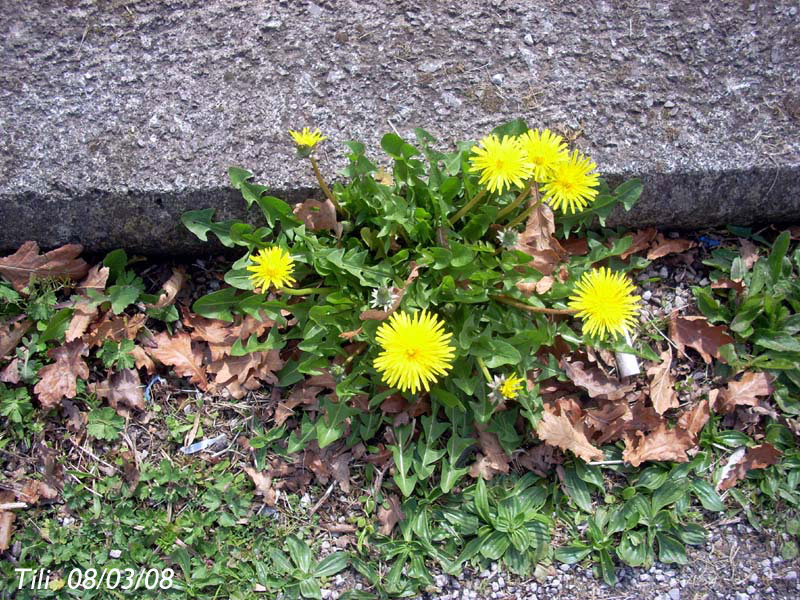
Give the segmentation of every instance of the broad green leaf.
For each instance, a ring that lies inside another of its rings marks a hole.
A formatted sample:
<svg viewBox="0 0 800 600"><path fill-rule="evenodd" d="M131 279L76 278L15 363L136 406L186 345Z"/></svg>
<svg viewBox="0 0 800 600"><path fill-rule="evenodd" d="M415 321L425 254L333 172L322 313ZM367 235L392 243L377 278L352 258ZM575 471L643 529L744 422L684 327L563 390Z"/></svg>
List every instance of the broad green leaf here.
<svg viewBox="0 0 800 600"><path fill-rule="evenodd" d="M322 598L320 587L317 581L313 577L309 577L299 582L299 586L300 592L303 597L317 600L321 600Z"/></svg>
<svg viewBox="0 0 800 600"><path fill-rule="evenodd" d="M592 547L582 542L576 542L566 546L562 546L557 548L554 554L554 558L559 561L568 564L573 564L580 561L592 552Z"/></svg>
<svg viewBox="0 0 800 600"><path fill-rule="evenodd" d="M493 522L492 516L490 510L488 500L488 493L485 482L482 477L479 477L475 485L474 500L474 504L476 511L485 524L489 524Z"/></svg>
<svg viewBox="0 0 800 600"><path fill-rule="evenodd" d="M395 472L393 479L398 486L405 497L410 496L414 489L418 480L417 476L408 472L412 468L414 449L411 444L412 428L412 424L407 425L395 428L395 438L398 444L389 446L393 456L395 465Z"/></svg>
<svg viewBox="0 0 800 600"><path fill-rule="evenodd" d="M125 309L136 301L142 291L141 286L127 284L125 285L116 285L109 287L107 291L111 303L111 307L114 314L121 314Z"/></svg>
<svg viewBox="0 0 800 600"><path fill-rule="evenodd" d="M293 535L289 535L286 539L286 544L288 547L289 553L296 566L303 572L309 574L311 573L312 559L311 551L306 543Z"/></svg>
<svg viewBox="0 0 800 600"><path fill-rule="evenodd" d="M52 340L58 340L62 339L69 325L70 320L73 314L73 309L69 308L64 308L55 313L49 320L39 339L40 342L46 342Z"/></svg>
<svg viewBox="0 0 800 600"><path fill-rule="evenodd" d="M272 563L283 573L289 573L294 569L286 554L275 548L271 548L269 552Z"/></svg>
<svg viewBox="0 0 800 600"><path fill-rule="evenodd" d="M586 484L577 474L574 463L564 468L565 480L565 486L570 497L580 509L588 513L593 513L593 509L591 497Z"/></svg>
<svg viewBox="0 0 800 600"><path fill-rule="evenodd" d="M230 228L236 221L214 222L210 221L216 209L212 208L207 209L188 211L181 216L182 223L194 234L202 241L208 241L207 236L208 232L214 233L222 244L227 247L233 247L234 243L229 236Z"/></svg>
<svg viewBox="0 0 800 600"><path fill-rule="evenodd" d="M617 556L626 564L633 567L638 567L645 563L647 556L647 549L645 537L642 533L638 532L627 531L623 533L619 544L616 549Z"/></svg>
<svg viewBox="0 0 800 600"><path fill-rule="evenodd" d="M606 584L613 587L617 582L617 578L613 562L608 550L604 548L599 551L600 563L602 577Z"/></svg>
<svg viewBox="0 0 800 600"><path fill-rule="evenodd" d="M689 492L689 483L685 478L677 481L668 481L653 493L652 501L652 513L654 514L663 508L675 502Z"/></svg>
<svg viewBox="0 0 800 600"><path fill-rule="evenodd" d="M358 413L358 409L348 406L344 399L340 399L339 402L334 402L327 397L322 403L324 410L324 416L319 417L316 422L316 427L317 439L320 449L324 448L337 440L343 435L346 424L346 419Z"/></svg>
<svg viewBox="0 0 800 600"><path fill-rule="evenodd" d="M679 540L671 535L660 531L656 531L655 535L659 548L659 560L664 563L670 563L685 564L688 562L685 552L684 544Z"/></svg>
<svg viewBox="0 0 800 600"><path fill-rule="evenodd" d="M724 510L724 505L719 495L709 483L704 480L697 479L692 482L692 492L698 499L706 510L713 511L720 511Z"/></svg>
<svg viewBox="0 0 800 600"><path fill-rule="evenodd" d="M237 292L236 288L225 288L206 295L200 298L193 304L192 309L195 313L207 318L218 319L229 322L233 320L233 316L230 309L237 304L238 300L236 296Z"/></svg>
<svg viewBox="0 0 800 600"><path fill-rule="evenodd" d="M784 231L778 236L773 244L768 260L769 271L772 281L775 282L779 280L781 274L784 258L788 250L790 242L790 231Z"/></svg>
<svg viewBox="0 0 800 600"><path fill-rule="evenodd" d="M490 560L498 560L505 552L511 544L509 536L499 531L495 531L482 538L483 542L480 548L480 552L482 555Z"/></svg>
<svg viewBox="0 0 800 600"><path fill-rule="evenodd" d="M692 545L700 545L705 543L707 538L707 531L702 527L695 524L688 524L681 527L677 532L680 538L684 543Z"/></svg>
<svg viewBox="0 0 800 600"><path fill-rule="evenodd" d="M314 571L314 575L317 577L325 577L333 575L341 571L347 567L349 560L349 555L345 552L334 552L320 561Z"/></svg>

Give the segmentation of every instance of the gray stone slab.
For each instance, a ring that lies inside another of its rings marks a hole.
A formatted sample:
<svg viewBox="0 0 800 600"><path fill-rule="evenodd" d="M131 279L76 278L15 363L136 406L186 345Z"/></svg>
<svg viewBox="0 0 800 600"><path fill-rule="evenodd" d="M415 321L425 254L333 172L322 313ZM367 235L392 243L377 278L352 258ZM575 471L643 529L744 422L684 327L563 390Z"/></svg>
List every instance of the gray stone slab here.
<svg viewBox="0 0 800 600"><path fill-rule="evenodd" d="M591 155L610 178L638 175L646 181L645 197L632 213L616 217L618 223L689 228L718 224L797 220L800 216L800 23L796 1L692 2L587 2L451 0L416 2L380 0L270 2L262 0L178 1L0 0L0 249L8 250L31 238L48 247L75 240L99 251L121 246L146 253L189 252L197 248L177 219L184 209L217 206L225 215L240 214L244 205L227 186L226 169L233 164L250 169L276 195L297 199L315 186L307 165L295 160L288 128L319 127L330 136L319 156L328 174L343 166L343 139L360 139L377 153L379 136L393 128L411 139L414 126L424 127L444 142L480 137L497 124L516 117L578 137L575 144Z"/></svg>

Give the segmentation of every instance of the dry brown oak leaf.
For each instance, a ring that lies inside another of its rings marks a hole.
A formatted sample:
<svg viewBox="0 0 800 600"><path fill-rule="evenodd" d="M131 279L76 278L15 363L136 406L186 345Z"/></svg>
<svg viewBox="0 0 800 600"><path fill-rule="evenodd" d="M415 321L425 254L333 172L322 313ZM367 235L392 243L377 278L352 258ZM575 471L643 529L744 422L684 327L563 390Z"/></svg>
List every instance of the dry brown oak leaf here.
<svg viewBox="0 0 800 600"><path fill-rule="evenodd" d="M43 409L50 409L59 405L62 399L66 398L71 399L77 395L76 378L88 379L89 375L88 364L81 358L88 352L88 346L81 340L76 340L67 344L50 350L47 355L56 362L41 368L39 372L41 379L34 388Z"/></svg>
<svg viewBox="0 0 800 600"><path fill-rule="evenodd" d="M585 389L592 398L598 398L612 400L618 400L624 397L626 393L632 390L634 386L632 384L624 385L618 380L607 376L598 367L592 367L584 368L584 363L580 361L575 361L571 363L567 362L565 358L562 358L561 365L569 378L574 384Z"/></svg>
<svg viewBox="0 0 800 600"><path fill-rule="evenodd" d="M477 453L476 457L476 461L471 467L469 473L471 477L476 478L481 477L486 480L490 480L498 473L508 474L509 470L509 458L500 445L498 437L493 433L479 429L478 436L481 452Z"/></svg>
<svg viewBox="0 0 800 600"><path fill-rule="evenodd" d="M537 427L536 432L539 438L548 444L570 451L585 461L602 460L604 455L602 451L590 443L585 433L583 423L579 420L574 424L564 413L556 415L546 403L543 413L542 418Z"/></svg>
<svg viewBox="0 0 800 600"><path fill-rule="evenodd" d="M694 446L695 442L689 432L682 428L668 429L666 422L662 422L656 430L646 436L642 431L626 432L625 437L625 449L623 453L623 459L635 467L646 461L665 461L688 462L687 450Z"/></svg>
<svg viewBox="0 0 800 600"><path fill-rule="evenodd" d="M13 351L19 342L31 326L32 324L28 319L23 320L0 322L0 359Z"/></svg>
<svg viewBox="0 0 800 600"><path fill-rule="evenodd" d="M683 252L696 246L696 242L683 239L666 239L663 234L658 233L647 255L647 260L654 260L670 254Z"/></svg>
<svg viewBox="0 0 800 600"><path fill-rule="evenodd" d="M674 389L674 380L670 372L672 360L672 355L671 348L667 347L665 351L660 354L661 364L655 364L647 368L647 374L651 379L649 387L651 403L658 413L662 414L669 409L678 407L679 403L678 396Z"/></svg>
<svg viewBox="0 0 800 600"><path fill-rule="evenodd" d="M773 392L772 377L764 372L747 372L737 381L730 381L725 389L711 390L709 397L716 411L723 413L730 413L738 406L759 406L761 397L769 397Z"/></svg>
<svg viewBox="0 0 800 600"><path fill-rule="evenodd" d="M748 471L754 469L762 469L777 463L783 453L767 442L758 446L748 449L741 461L737 463L725 480L721 482L719 487L720 491L724 491L734 486L745 477Z"/></svg>
<svg viewBox="0 0 800 600"><path fill-rule="evenodd" d="M86 293L89 289L98 292L103 292L105 288L110 271L108 267L104 267L101 265L95 265L88 273L79 286L79 291L83 294L75 301L73 314L65 335L67 343L73 341L83 336L91 322L94 321L99 311L99 306L92 307L92 302Z"/></svg>
<svg viewBox="0 0 800 600"><path fill-rule="evenodd" d="M172 366L177 375L190 378L190 382L196 385L203 391L207 391L209 386L205 370L203 366L203 352L197 347L193 347L190 335L184 332L176 332L172 335L163 332L153 337L155 347L147 348L147 352L155 359L165 365Z"/></svg>
<svg viewBox="0 0 800 600"><path fill-rule="evenodd" d="M712 326L704 316L679 316L675 310L670 314L669 323L669 336L681 352L685 352L685 347L688 346L698 351L706 364L711 364L713 358L725 362L719 352L719 348L734 341L724 326Z"/></svg>
<svg viewBox="0 0 800 600"><path fill-rule="evenodd" d="M557 265L565 260L569 255L553 235L555 231L554 214L548 205L539 202L532 211L528 218L525 229L520 236L516 249L533 257L529 265L544 275L551 275L555 270ZM530 202L535 202L539 199L532 198Z"/></svg>
<svg viewBox="0 0 800 600"><path fill-rule="evenodd" d="M396 523L404 519L405 516L401 509L400 501L397 496L393 494L389 494L384 501L390 505L388 509L381 505L378 509L377 516L380 526L379 530L381 534L386 536L390 535Z"/></svg>
<svg viewBox="0 0 800 600"><path fill-rule="evenodd" d="M186 272L181 268L177 267L173 268L171 277L166 281L162 287L163 290L154 304L147 304L146 307L157 308L163 308L172 305L175 301L177 295L182 288L186 279Z"/></svg>
<svg viewBox="0 0 800 600"><path fill-rule="evenodd" d="M11 282L14 288L20 293L29 283L31 278L52 278L65 277L75 280L80 280L86 275L89 269L88 264L78 257L84 248L77 244L66 245L41 255L38 244L33 241L27 241L15 253L0 260L0 273Z"/></svg>
<svg viewBox="0 0 800 600"><path fill-rule="evenodd" d="M145 404L143 390L138 372L134 369L125 369L111 375L106 381L90 385L90 387L98 397L107 398L110 404L120 415L125 416L129 408L141 411L145 410Z"/></svg>

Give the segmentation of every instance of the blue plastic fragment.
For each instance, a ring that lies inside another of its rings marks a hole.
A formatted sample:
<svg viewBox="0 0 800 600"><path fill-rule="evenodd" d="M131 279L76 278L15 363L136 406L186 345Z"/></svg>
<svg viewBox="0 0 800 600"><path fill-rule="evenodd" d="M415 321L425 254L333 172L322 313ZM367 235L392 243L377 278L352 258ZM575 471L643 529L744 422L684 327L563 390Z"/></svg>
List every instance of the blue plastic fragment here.
<svg viewBox="0 0 800 600"><path fill-rule="evenodd" d="M700 242L707 248L713 248L719 246L721 242L717 240L704 235L699 237Z"/></svg>
<svg viewBox="0 0 800 600"><path fill-rule="evenodd" d="M144 394L146 403L151 403L151 395L150 397L151 387L156 383L166 383L166 380L158 375L154 375L151 379L147 385Z"/></svg>

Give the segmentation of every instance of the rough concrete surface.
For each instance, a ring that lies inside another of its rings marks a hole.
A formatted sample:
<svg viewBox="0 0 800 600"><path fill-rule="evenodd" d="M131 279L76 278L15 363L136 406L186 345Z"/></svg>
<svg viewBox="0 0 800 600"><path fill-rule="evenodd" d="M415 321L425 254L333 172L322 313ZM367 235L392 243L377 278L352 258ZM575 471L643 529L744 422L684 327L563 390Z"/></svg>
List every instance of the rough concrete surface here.
<svg viewBox="0 0 800 600"><path fill-rule="evenodd" d="M177 217L186 209L217 206L224 217L242 213L244 204L228 186L226 171L231 164L249 168L275 195L293 199L315 187L308 165L296 160L287 129L316 125L330 136L319 156L328 174L344 165L343 139L364 140L378 157L378 139L392 128L410 139L414 127L422 126L448 145L455 139L478 139L496 125L516 117L572 135L610 177L639 175L645 180L645 196L633 213L618 216L617 223L694 228L716 224L800 220L800 17L796 1L589 2L452 0L408 2L385 0L300 1L228 0L194 2L175 0L0 0L0 249L8 250L31 238L48 247L74 240L99 251L121 246L151 254L195 249Z"/></svg>

